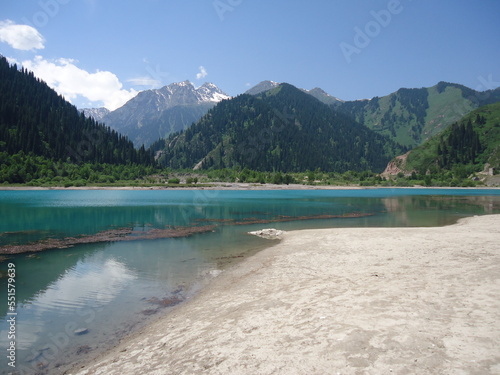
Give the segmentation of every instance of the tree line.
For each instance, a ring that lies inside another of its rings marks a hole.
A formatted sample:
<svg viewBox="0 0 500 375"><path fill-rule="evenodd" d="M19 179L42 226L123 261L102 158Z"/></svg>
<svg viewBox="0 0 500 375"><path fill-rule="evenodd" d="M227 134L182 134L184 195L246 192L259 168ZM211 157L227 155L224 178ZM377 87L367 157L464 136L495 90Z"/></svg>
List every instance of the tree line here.
<svg viewBox="0 0 500 375"><path fill-rule="evenodd" d="M125 137L79 112L76 108L30 72L23 68L19 70L16 64L10 65L5 58L1 56L0 61L0 150L12 154L22 151L27 154L31 153L37 155L56 160L68 160L79 163L84 162L111 163L115 164L128 163L151 164L153 160L152 156L143 148L136 150L131 142Z"/></svg>
<svg viewBox="0 0 500 375"><path fill-rule="evenodd" d="M442 135L438 144L437 151L438 157L437 161L440 168L449 169L456 164L475 164L478 156L482 151L482 147L478 133L473 128L470 118L466 123L453 123L450 130L446 135ZM483 123L481 117L479 117L479 124Z"/></svg>
<svg viewBox="0 0 500 375"><path fill-rule="evenodd" d="M404 151L403 147L357 123L349 117L334 110L320 101L290 85L284 84L274 90L257 96L242 95L229 101L222 101L197 123L186 130L172 135L167 139L158 142L152 146L153 150L161 152L160 162L162 166L178 169L196 167L202 169L245 168L258 171L280 171L285 173L319 169L335 172L344 172L348 170L383 170L392 157Z"/></svg>
<svg viewBox="0 0 500 375"><path fill-rule="evenodd" d="M51 176L47 165L60 163L96 166L100 164L121 165L138 165L151 166L155 164L153 156L150 151L142 147L136 150L130 140L91 118L86 117L45 83L34 76L33 72L18 68L16 64L10 65L4 56L0 56L0 144L1 164L0 182L28 182L47 171L46 176Z"/></svg>

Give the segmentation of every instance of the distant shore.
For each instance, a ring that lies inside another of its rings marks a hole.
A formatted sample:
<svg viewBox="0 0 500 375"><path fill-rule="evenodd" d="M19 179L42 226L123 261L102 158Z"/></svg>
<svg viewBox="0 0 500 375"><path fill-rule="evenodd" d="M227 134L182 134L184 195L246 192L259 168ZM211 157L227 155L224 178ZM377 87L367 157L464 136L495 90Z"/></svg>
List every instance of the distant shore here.
<svg viewBox="0 0 500 375"><path fill-rule="evenodd" d="M285 233L283 240L251 257L220 275L200 294L142 331L123 340L121 344L83 367L79 366L69 373L82 375L99 374L175 373L232 374L404 374L446 374L469 373L500 374L500 262L500 214L462 219L452 226L425 228L343 228L296 231Z"/></svg>
<svg viewBox="0 0 500 375"><path fill-rule="evenodd" d="M489 187L485 186L479 187L445 187L433 186L429 187L423 186L397 187L399 186L379 186L381 185L368 186L346 185L347 186L335 185L317 185L291 184L287 185L247 183L213 182L214 183L200 184L197 186L150 186L103 186L61 187L47 187L25 186L4 186L0 185L0 191L11 191L64 190L352 190L375 189L461 189L469 190L474 189L500 189L500 187Z"/></svg>

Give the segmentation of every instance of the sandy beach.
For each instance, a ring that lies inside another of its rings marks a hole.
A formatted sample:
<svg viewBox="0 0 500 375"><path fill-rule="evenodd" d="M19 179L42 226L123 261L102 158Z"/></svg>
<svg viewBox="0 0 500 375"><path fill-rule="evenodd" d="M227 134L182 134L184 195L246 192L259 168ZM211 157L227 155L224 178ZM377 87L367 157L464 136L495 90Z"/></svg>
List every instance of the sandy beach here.
<svg viewBox="0 0 500 375"><path fill-rule="evenodd" d="M282 240L221 274L200 294L142 331L122 341L120 345L85 366L72 370L73 374L380 374L500 374L500 214L462 219L453 226L433 228L368 228L305 230L285 233Z"/></svg>

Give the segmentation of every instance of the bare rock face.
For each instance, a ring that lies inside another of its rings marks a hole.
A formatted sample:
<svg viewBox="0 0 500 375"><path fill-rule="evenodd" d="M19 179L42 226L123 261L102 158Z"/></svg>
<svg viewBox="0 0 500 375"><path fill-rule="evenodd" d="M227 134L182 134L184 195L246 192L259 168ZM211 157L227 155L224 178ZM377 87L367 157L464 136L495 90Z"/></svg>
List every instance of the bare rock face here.
<svg viewBox="0 0 500 375"><path fill-rule="evenodd" d="M405 170L406 160L410 152L407 152L406 154L398 156L389 162L386 168L382 174L380 174L384 177L387 177L394 176L401 172L405 173L406 175Z"/></svg>
<svg viewBox="0 0 500 375"><path fill-rule="evenodd" d="M268 228L270 229L263 229L258 231L248 232L249 234L258 236L259 237L272 240L278 239L282 239L282 237L285 232L286 231L279 230L272 228Z"/></svg>

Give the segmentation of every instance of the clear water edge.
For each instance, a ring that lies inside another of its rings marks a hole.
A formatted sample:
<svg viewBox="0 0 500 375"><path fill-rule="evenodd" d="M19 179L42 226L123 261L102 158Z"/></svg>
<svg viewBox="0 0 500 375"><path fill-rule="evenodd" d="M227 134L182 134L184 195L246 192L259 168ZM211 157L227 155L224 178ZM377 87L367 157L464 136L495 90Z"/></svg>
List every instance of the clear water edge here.
<svg viewBox="0 0 500 375"><path fill-rule="evenodd" d="M8 261L16 264L18 315L17 356L20 373L58 373L71 364L82 360L116 344L121 338L169 311L168 302L192 297L210 279L225 267L269 245L269 241L246 235L247 231L269 227L287 230L312 228L382 226L438 226L451 224L461 217L479 214L500 213L500 191L480 190L428 190L424 191L381 189L377 190L280 191L228 192L217 191L204 194L183 191L156 193L146 191L101 193L95 191L53 192L47 194L20 192L0 192L1 233L31 233L27 236L0 235L0 244L51 237L95 233L106 229L133 225L137 228L163 227L167 225L192 225L203 220L231 219L242 221L250 218L266 220L284 216L299 216L367 212L374 215L364 217L233 225L219 222L215 232L184 238L77 245L73 248L51 250L40 253L15 256L0 263L3 272ZM5 279L0 279L0 347L6 347L6 290ZM78 328L88 329L88 333L79 336L73 333ZM12 370L4 365L5 357L0 359L0 369Z"/></svg>

